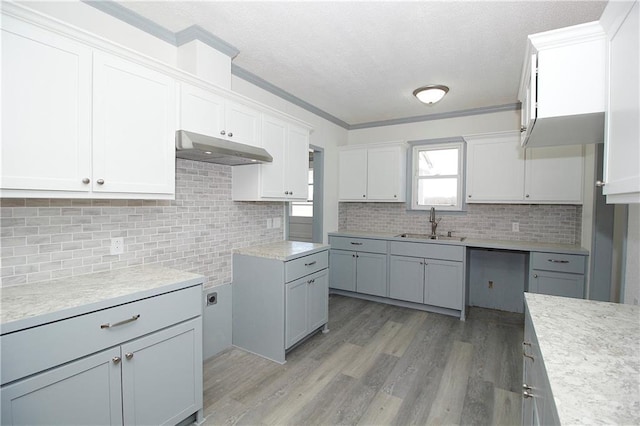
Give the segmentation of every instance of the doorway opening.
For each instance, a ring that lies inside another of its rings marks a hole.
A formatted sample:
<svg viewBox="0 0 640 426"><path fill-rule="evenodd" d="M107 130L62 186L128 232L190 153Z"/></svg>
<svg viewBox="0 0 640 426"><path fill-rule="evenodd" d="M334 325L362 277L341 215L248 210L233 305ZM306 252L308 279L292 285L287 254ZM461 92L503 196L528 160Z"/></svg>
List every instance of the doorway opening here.
<svg viewBox="0 0 640 426"><path fill-rule="evenodd" d="M298 201L290 202L286 211L287 235L287 239L293 241L318 242L323 242L322 227L323 185L324 155L323 149L310 145L309 154L308 187L308 195L306 201Z"/></svg>

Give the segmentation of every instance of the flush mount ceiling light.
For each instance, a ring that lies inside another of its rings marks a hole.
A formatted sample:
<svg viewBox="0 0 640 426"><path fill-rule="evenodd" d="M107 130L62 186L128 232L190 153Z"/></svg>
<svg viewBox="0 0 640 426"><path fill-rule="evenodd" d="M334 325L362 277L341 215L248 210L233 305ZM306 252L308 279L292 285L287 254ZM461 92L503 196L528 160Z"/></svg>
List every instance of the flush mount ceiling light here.
<svg viewBox="0 0 640 426"><path fill-rule="evenodd" d="M441 100L449 90L448 86L440 85L428 85L419 88L413 91L413 95L420 101L424 103L429 105L434 104Z"/></svg>

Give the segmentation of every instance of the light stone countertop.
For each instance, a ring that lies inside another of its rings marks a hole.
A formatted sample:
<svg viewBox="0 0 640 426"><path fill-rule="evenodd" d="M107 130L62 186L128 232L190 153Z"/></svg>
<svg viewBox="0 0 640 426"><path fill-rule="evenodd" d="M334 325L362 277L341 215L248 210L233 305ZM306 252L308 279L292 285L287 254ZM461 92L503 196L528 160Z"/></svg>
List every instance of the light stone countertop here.
<svg viewBox="0 0 640 426"><path fill-rule="evenodd" d="M0 305L0 332L3 334L94 311L180 289L203 284L204 276L154 265L145 265L42 282L1 288Z"/></svg>
<svg viewBox="0 0 640 426"><path fill-rule="evenodd" d="M340 231L338 232L330 232L328 236L341 236L359 238L386 239L392 241L397 241L418 242L432 244L437 244L460 245L467 247L480 248L485 248L520 251L529 251L570 254L586 255L590 254L587 250L578 245L521 241L498 240L467 238L463 241L449 240L435 240L419 238L411 238L397 237L398 233L358 231Z"/></svg>
<svg viewBox="0 0 640 426"><path fill-rule="evenodd" d="M301 257L329 249L330 245L316 243L289 241L282 241L274 243L248 247L235 250L233 254L245 255L285 261L289 261Z"/></svg>
<svg viewBox="0 0 640 426"><path fill-rule="evenodd" d="M640 307L636 306L559 297L529 293L525 293L525 300L530 313L561 424L619 424L640 425Z"/></svg>

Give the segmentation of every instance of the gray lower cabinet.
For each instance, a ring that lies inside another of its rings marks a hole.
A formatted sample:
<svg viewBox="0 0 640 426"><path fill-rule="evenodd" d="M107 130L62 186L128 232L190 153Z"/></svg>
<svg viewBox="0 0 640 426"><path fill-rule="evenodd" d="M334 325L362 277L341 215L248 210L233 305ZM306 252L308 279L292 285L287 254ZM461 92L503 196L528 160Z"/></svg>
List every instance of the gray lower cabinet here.
<svg viewBox="0 0 640 426"><path fill-rule="evenodd" d="M284 260L244 254L234 254L233 263L233 344L244 349L280 363L284 363L287 350L310 334L326 324L328 320L328 295L329 259L327 248L310 254L300 253L290 260Z"/></svg>
<svg viewBox="0 0 640 426"><path fill-rule="evenodd" d="M464 283L462 262L433 259L427 259L393 255L390 258L390 272L389 285L390 297L394 299L430 305L449 309L462 310Z"/></svg>
<svg viewBox="0 0 640 426"><path fill-rule="evenodd" d="M572 255L552 253L532 252L530 257L529 292L568 297L579 298L584 298L586 257L579 255Z"/></svg>
<svg viewBox="0 0 640 426"><path fill-rule="evenodd" d="M0 390L2 408L1 421L3 425L99 424L104 425L171 425L176 424L202 409L202 350L201 285L167 294L2 336L7 359L2 368L14 367L23 374L40 369L39 357L50 359L66 356L66 348L76 346L77 350L92 353L92 345L120 340L120 344L70 361L5 384ZM170 308L175 302L173 315L146 309L146 305ZM26 347L38 352L37 356L26 355L20 361L20 354ZM145 323L158 330L145 335ZM176 324L172 322L179 317L187 318ZM135 315L120 316L124 310Z"/></svg>
<svg viewBox="0 0 640 426"><path fill-rule="evenodd" d="M522 424L526 426L538 426L542 425L549 426L560 424L554 399L551 390L546 370L530 315L525 306L525 324L523 348L523 389L522 410L523 420Z"/></svg>
<svg viewBox="0 0 640 426"><path fill-rule="evenodd" d="M329 284L330 288L355 292L369 295L387 297L387 242L383 240L362 239L358 238L336 237L331 236L329 241L331 245L330 259L331 269Z"/></svg>

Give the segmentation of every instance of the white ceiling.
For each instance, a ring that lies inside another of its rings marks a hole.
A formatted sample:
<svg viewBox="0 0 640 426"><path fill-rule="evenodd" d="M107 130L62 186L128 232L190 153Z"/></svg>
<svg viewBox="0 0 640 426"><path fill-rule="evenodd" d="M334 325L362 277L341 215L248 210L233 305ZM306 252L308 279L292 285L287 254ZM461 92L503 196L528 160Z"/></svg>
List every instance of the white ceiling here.
<svg viewBox="0 0 640 426"><path fill-rule="evenodd" d="M586 1L439 1L402 2L394 1L291 2L149 1L141 2L117 1L123 6L174 32L196 25L236 47L241 52L232 62L251 73L351 125L372 122L517 103L517 94L527 35L599 19L606 2ZM450 93L439 103L430 107L420 103L411 95L414 89L425 84L443 84L450 87Z"/></svg>

